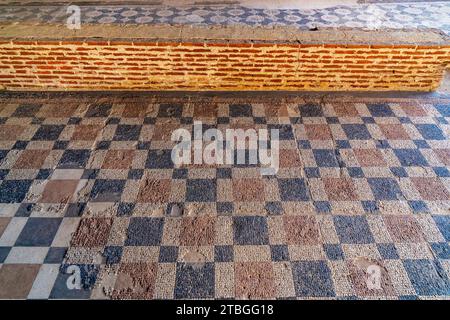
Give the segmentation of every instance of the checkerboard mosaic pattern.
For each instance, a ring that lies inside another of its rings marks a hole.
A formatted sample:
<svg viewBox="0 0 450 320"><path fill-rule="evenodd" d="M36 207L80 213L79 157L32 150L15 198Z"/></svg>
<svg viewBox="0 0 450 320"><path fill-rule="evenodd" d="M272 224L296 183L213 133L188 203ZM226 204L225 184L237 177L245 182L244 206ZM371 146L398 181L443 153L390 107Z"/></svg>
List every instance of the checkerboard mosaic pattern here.
<svg viewBox="0 0 450 320"><path fill-rule="evenodd" d="M340 299L373 298L404 299L450 297L450 100L413 99L337 98L318 100L313 98L273 96L230 98L225 97L111 96L81 94L77 97L65 95L47 97L14 95L0 98L0 298L57 299L204 299L227 298L252 299L297 299L320 298ZM170 159L172 130L182 127L191 130L194 120L201 120L206 128L276 128L280 130L280 168L276 175L261 177L258 165L195 165L175 167ZM366 269L371 265L380 266L382 280L380 289L368 289ZM69 289L67 285L73 275L73 265L80 271L81 285L80 289Z"/></svg>

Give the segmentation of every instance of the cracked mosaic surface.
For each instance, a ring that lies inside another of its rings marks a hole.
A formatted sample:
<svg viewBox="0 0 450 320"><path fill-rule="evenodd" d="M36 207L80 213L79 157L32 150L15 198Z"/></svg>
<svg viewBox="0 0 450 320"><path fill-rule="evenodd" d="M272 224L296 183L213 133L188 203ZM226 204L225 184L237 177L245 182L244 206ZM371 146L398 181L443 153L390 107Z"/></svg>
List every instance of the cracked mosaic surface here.
<svg viewBox="0 0 450 320"><path fill-rule="evenodd" d="M158 299L255 298L374 298L407 299L450 296L450 125L450 100L357 98L332 98L327 100L297 97L270 96L231 98L217 96L182 98L143 95L132 97L66 96L49 98L8 97L0 99L0 298ZM278 128L280 132L280 169L275 176L261 176L257 165L195 165L176 168L170 160L171 131L180 127L191 128L194 120L200 120L210 128ZM380 289L368 289L366 270L369 265L380 266L382 278ZM69 290L66 284L74 264L81 269L81 288Z"/></svg>
<svg viewBox="0 0 450 320"><path fill-rule="evenodd" d="M437 28L450 35L450 4L446 2L430 2L426 3L398 3L364 4L349 6L339 6L322 9L308 10L288 9L272 10L249 8L237 5L217 6L192 6L176 7L154 6L81 6L82 23L98 24L166 24L207 25L219 25L284 26L296 27L301 29L310 28L340 27L373 29L386 28L400 29L405 28ZM0 8L0 22L65 23L68 16L65 6L5 6Z"/></svg>

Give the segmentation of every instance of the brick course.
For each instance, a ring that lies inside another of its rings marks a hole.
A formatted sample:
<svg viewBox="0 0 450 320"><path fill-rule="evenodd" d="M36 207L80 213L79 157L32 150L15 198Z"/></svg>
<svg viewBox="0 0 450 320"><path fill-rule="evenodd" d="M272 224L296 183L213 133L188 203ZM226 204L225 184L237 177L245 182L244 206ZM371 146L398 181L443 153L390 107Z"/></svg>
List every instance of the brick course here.
<svg viewBox="0 0 450 320"><path fill-rule="evenodd" d="M450 63L450 46L382 45L335 45L275 43L259 43L205 42L201 43L110 41L16 41L0 41L0 86L8 90L311 90L350 91L379 90L403 90L426 91L435 89L441 81L444 70Z"/></svg>

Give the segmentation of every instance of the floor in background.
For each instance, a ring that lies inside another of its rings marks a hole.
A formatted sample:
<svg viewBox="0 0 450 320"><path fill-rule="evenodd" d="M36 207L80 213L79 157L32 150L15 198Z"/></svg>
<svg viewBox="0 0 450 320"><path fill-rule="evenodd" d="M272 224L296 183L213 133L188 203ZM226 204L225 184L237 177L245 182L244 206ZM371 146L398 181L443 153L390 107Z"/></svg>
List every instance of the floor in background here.
<svg viewBox="0 0 450 320"><path fill-rule="evenodd" d="M359 298L382 297L397 299L440 297L448 298L450 294L450 124L450 99L337 97L319 98L303 96L266 95L222 96L104 95L100 94L2 95L0 106L0 298L143 298L147 299L198 298ZM172 131L180 127L191 129L194 120L201 120L206 128L264 128L280 130L280 169L276 175L262 177L258 165L195 165L175 168L170 159ZM381 271L381 288L368 289L366 272L371 265ZM81 271L81 289L68 289L67 283L74 269Z"/></svg>
<svg viewBox="0 0 450 320"><path fill-rule="evenodd" d="M371 30L396 29L413 29L434 28L450 35L450 2L413 2L415 3L342 4L316 8L299 9L295 7L287 10L284 6L290 7L286 4L276 8L254 7L248 4L232 3L211 6L203 3L181 6L165 5L119 5L81 5L81 24L143 24L220 25L229 25L264 26L268 27L283 26L304 29L327 28L362 28ZM68 17L67 5L48 5L38 6L0 6L0 23L14 23L65 24Z"/></svg>

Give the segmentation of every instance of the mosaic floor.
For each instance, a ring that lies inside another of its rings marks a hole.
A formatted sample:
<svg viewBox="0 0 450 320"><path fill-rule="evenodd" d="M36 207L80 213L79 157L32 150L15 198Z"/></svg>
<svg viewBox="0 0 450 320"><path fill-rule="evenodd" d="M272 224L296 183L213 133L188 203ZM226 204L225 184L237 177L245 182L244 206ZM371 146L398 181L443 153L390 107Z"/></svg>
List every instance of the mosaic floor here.
<svg viewBox="0 0 450 320"><path fill-rule="evenodd" d="M206 25L230 25L275 26L290 26L302 29L340 27L374 29L392 28L396 29L411 28L437 28L450 35L450 2L441 2L387 3L350 5L308 10L288 9L275 10L250 8L238 5L196 6L171 7L163 6L119 6L81 6L81 24L167 24ZM1 6L0 11L0 22L57 23L65 23L68 16L66 6Z"/></svg>
<svg viewBox="0 0 450 320"><path fill-rule="evenodd" d="M133 97L83 95L47 97L0 96L0 298L69 298L158 299L263 298L300 299L320 297L346 299L382 297L391 299L450 298L450 100L355 98L318 99L302 97L265 96L255 97L168 97L144 95ZM280 130L280 169L276 175L261 177L258 165L194 165L175 168L170 158L172 130L180 127L191 128L194 120L201 120L207 128L275 128ZM381 269L381 287L367 287L367 268L372 265ZM79 272L80 287L71 287L75 266Z"/></svg>

